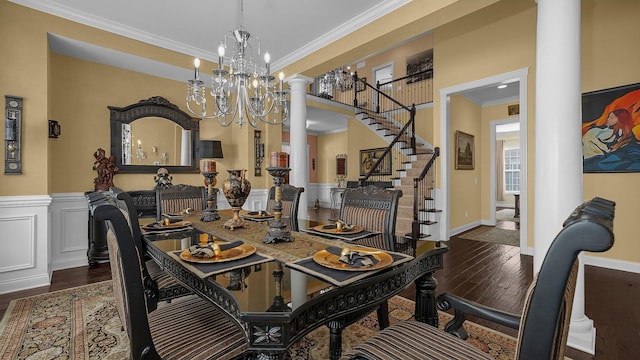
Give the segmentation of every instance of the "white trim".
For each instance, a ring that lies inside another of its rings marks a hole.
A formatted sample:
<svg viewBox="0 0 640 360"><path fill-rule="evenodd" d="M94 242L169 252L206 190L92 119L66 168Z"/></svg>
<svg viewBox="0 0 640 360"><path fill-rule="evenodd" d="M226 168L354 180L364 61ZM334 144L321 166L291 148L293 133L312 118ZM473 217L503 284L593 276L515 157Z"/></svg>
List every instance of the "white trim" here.
<svg viewBox="0 0 640 360"><path fill-rule="evenodd" d="M596 256L588 255L584 255L583 260L583 264L593 266L614 270L616 270L634 273L640 273L640 263L635 262L631 262L623 260L611 259Z"/></svg>

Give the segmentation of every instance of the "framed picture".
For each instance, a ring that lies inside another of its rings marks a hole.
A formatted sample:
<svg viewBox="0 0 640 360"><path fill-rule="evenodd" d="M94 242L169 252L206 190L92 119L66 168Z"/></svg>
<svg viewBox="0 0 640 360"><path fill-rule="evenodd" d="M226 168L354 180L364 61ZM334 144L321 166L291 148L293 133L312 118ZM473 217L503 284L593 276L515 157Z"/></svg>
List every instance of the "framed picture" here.
<svg viewBox="0 0 640 360"><path fill-rule="evenodd" d="M456 131L455 136L455 170L474 170L474 159L475 155L474 144L474 136L460 131Z"/></svg>
<svg viewBox="0 0 640 360"><path fill-rule="evenodd" d="M633 84L586 93L582 94L582 135L583 157L583 173L592 173L640 172L640 145L638 137L640 133L640 83Z"/></svg>
<svg viewBox="0 0 640 360"><path fill-rule="evenodd" d="M509 116L518 115L519 113L519 104L515 104L513 105L509 105L508 108L508 114Z"/></svg>
<svg viewBox="0 0 640 360"><path fill-rule="evenodd" d="M432 78L433 72L428 70L433 70L433 50L428 50L411 56L406 58L406 72L407 78L406 83L409 84Z"/></svg>
<svg viewBox="0 0 640 360"><path fill-rule="evenodd" d="M372 149L360 150L360 156L359 160L360 176L364 176L371 170L373 166L382 155L385 149L386 148L376 148ZM383 160L372 174L375 175L391 175L391 154L390 152L386 154Z"/></svg>

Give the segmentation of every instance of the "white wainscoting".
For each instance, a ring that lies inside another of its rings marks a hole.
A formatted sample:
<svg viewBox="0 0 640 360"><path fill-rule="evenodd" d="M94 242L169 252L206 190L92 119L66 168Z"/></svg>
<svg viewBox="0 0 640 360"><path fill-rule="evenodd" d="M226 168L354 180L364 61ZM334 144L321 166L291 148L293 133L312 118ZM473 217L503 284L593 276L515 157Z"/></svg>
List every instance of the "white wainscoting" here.
<svg viewBox="0 0 640 360"><path fill-rule="evenodd" d="M89 216L87 199L83 193L53 193L52 198L51 210L52 215L51 232L51 264L53 270L58 270L88 265L87 255L88 245L88 220Z"/></svg>
<svg viewBox="0 0 640 360"><path fill-rule="evenodd" d="M7 293L37 287L49 285L52 271L50 265L49 230L50 226L49 209L51 198L47 195L38 195L36 196L8 196L0 197L0 246L2 250L0 254L0 293Z"/></svg>

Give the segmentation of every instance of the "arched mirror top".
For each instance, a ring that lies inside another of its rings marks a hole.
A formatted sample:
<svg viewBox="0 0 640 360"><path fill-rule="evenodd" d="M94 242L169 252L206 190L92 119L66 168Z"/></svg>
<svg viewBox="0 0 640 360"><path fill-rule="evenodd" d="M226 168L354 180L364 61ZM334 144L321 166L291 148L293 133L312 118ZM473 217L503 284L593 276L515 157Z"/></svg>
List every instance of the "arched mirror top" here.
<svg viewBox="0 0 640 360"><path fill-rule="evenodd" d="M124 107L108 106L110 113L111 143L111 153L115 158L121 173L155 173L159 167L167 168L170 173L199 173L199 160L198 156L199 138L199 123L166 99L160 96L155 96ZM167 125L161 125L165 119L174 123L173 130L167 130ZM153 127L154 131L148 131L149 123L158 122L158 127ZM141 131L136 133L136 129L145 129Z"/></svg>

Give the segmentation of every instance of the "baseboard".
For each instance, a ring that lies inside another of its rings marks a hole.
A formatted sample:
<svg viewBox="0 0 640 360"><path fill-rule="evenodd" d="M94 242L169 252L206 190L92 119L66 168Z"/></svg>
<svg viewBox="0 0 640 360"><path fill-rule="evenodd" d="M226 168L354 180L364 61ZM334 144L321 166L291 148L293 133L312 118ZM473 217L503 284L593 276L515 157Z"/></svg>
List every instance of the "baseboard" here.
<svg viewBox="0 0 640 360"><path fill-rule="evenodd" d="M88 260L86 254L86 249L85 251L85 255L79 258L70 259L66 259L58 261L52 262L52 269L53 271L66 269L78 267L87 266L88 264Z"/></svg>
<svg viewBox="0 0 640 360"><path fill-rule="evenodd" d="M46 274L29 277L23 277L1 282L0 283L0 294L12 293L17 291L26 290L39 287L48 286L50 285L50 276Z"/></svg>
<svg viewBox="0 0 640 360"><path fill-rule="evenodd" d="M449 236L454 236L478 226L482 225L481 221L474 221L476 222L469 223L462 226L456 228L450 229Z"/></svg>
<svg viewBox="0 0 640 360"><path fill-rule="evenodd" d="M626 261L613 259L609 259L596 256L584 255L583 260L584 265L587 265L616 270L634 273L640 273L640 263Z"/></svg>

